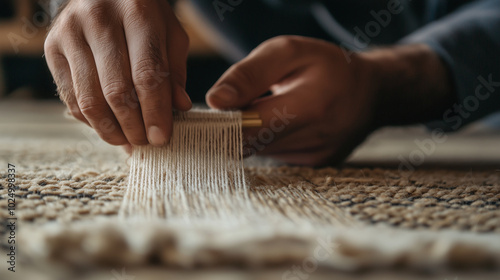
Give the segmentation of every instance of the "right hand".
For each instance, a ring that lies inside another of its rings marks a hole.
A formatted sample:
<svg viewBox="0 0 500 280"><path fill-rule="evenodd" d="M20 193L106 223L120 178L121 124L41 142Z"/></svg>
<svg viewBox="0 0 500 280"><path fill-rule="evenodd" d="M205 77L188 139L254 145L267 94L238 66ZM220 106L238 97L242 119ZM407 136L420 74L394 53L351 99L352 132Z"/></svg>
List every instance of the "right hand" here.
<svg viewBox="0 0 500 280"><path fill-rule="evenodd" d="M58 87L59 95L74 117L94 128L102 139L113 145L144 145L149 143L158 146L166 144L172 132L172 107L181 110L189 110L192 104L185 90L186 76L186 61L189 42L186 34L167 1L163 0L144 1L140 0L71 0L55 21L45 43L45 55L50 70Z"/></svg>

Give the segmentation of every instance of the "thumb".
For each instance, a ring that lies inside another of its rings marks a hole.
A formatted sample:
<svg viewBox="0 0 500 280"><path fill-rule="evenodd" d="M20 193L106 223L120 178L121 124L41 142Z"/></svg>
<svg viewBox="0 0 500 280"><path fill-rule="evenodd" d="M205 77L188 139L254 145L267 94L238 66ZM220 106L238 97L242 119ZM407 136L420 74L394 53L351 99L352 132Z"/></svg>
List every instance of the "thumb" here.
<svg viewBox="0 0 500 280"><path fill-rule="evenodd" d="M278 83L299 66L297 58L293 59L293 53L283 48L283 43L277 42L283 39L272 39L263 43L253 51L244 59L228 69L208 92L206 98L208 105L213 108L222 109L231 109L244 107L248 105L255 99L266 93L272 85Z"/></svg>

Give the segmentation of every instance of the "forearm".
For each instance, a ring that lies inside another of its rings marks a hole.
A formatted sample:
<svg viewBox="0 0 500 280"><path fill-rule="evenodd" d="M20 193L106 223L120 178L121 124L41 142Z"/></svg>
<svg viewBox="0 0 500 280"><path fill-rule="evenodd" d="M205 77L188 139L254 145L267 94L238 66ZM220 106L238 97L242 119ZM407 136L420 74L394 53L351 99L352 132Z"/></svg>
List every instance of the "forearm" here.
<svg viewBox="0 0 500 280"><path fill-rule="evenodd" d="M449 131L455 131L468 124L496 111L500 110L500 92L499 88L500 70L498 63L500 57L500 0L476 0L453 13L416 31L397 43L404 45L415 44L425 44L434 50L449 68L450 75L453 82L456 99L456 103L446 109L440 117L427 124L428 128L439 128Z"/></svg>
<svg viewBox="0 0 500 280"><path fill-rule="evenodd" d="M371 70L371 83L375 90L374 119L375 126L398 125L427 122L433 120L442 118L443 112L452 106L456 99L451 78L448 70L438 55L427 46L422 44L416 44L377 49L365 53L361 53L360 57Z"/></svg>

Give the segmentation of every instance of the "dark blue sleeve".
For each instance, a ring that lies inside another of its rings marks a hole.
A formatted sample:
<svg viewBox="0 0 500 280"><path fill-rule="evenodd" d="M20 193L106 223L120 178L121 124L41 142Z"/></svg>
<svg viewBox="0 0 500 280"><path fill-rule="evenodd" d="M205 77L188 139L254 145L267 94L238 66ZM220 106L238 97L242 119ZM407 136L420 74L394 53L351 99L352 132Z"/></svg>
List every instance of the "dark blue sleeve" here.
<svg viewBox="0 0 500 280"><path fill-rule="evenodd" d="M482 0L473 2L440 19L425 26L419 30L402 39L400 44L421 43L428 44L443 60L449 68L457 97L456 103L443 113L443 118L427 125L431 128L438 127L448 131L455 131L464 125L481 118L500 109L500 0Z"/></svg>

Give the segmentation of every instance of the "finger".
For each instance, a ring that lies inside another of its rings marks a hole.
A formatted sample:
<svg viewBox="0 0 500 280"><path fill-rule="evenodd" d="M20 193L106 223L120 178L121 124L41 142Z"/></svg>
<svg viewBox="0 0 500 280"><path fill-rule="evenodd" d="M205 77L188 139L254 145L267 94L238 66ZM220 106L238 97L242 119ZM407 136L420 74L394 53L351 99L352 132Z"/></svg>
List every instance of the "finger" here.
<svg viewBox="0 0 500 280"><path fill-rule="evenodd" d="M244 128L243 131L245 141L250 144L255 142L256 152L262 152L269 148L273 148L275 144L282 143L281 140L290 136L306 127L311 125L311 118L314 117L307 113L307 106L303 106L307 100L304 101L304 93L308 88L306 84L300 84L278 95L273 95L257 99L249 106L245 109L252 112L258 112L262 121L262 127Z"/></svg>
<svg viewBox="0 0 500 280"><path fill-rule="evenodd" d="M124 150L129 156L132 155L133 150L133 146L130 144L124 144L126 145L122 145L122 147Z"/></svg>
<svg viewBox="0 0 500 280"><path fill-rule="evenodd" d="M305 126L305 122L298 117L302 109L293 102L288 102L288 97L283 95L277 95L263 98L258 100L247 109L252 112L258 112L262 121L262 127L243 128L243 132L244 146L253 154L257 153L260 154L265 153L277 145L283 145L283 141L291 134L301 129Z"/></svg>
<svg viewBox="0 0 500 280"><path fill-rule="evenodd" d="M48 67L51 72L57 87L57 91L60 98L67 107L71 115L75 118L90 126L88 120L84 117L79 108L75 97L69 64L56 43L51 38L47 38L44 47L44 51Z"/></svg>
<svg viewBox="0 0 500 280"><path fill-rule="evenodd" d="M227 70L207 94L207 103L212 107L220 109L240 108L250 104L256 98L262 95L268 91L272 85L278 83L299 68L301 61L293 57L294 52L290 45L289 39L284 40L280 38L270 40L262 44L253 51L244 59Z"/></svg>
<svg viewBox="0 0 500 280"><path fill-rule="evenodd" d="M125 28L125 33L131 66L133 83L138 96L149 143L157 146L161 146L166 144L171 135L172 125L172 98L171 96L172 88L169 77L170 71L166 50L166 30L162 27L153 25L151 18L158 15L150 15L143 12L139 9L126 9L123 21Z"/></svg>
<svg viewBox="0 0 500 280"><path fill-rule="evenodd" d="M112 21L105 17L97 17L89 28L84 29L84 33L94 56L101 87L104 97L110 107L120 126L128 142L135 145L144 145L148 143L147 137L139 104L134 88L130 71L130 66L124 33L121 25L114 25ZM91 30L101 30L97 33Z"/></svg>
<svg viewBox="0 0 500 280"><path fill-rule="evenodd" d="M106 101L102 93L94 58L90 48L86 43L82 43L82 40L74 39L68 40L63 48L69 63L72 75L73 85L77 102L82 113L103 140L113 145L122 145L128 143L114 115Z"/></svg>
<svg viewBox="0 0 500 280"><path fill-rule="evenodd" d="M165 2L166 8L167 18L169 22L167 26L167 53L169 60L169 65L171 72L170 77L173 89L173 93L172 100L174 108L184 111L191 109L192 105L191 100L185 90L187 76L186 71L186 63L188 54L189 42L189 38L171 8Z"/></svg>

